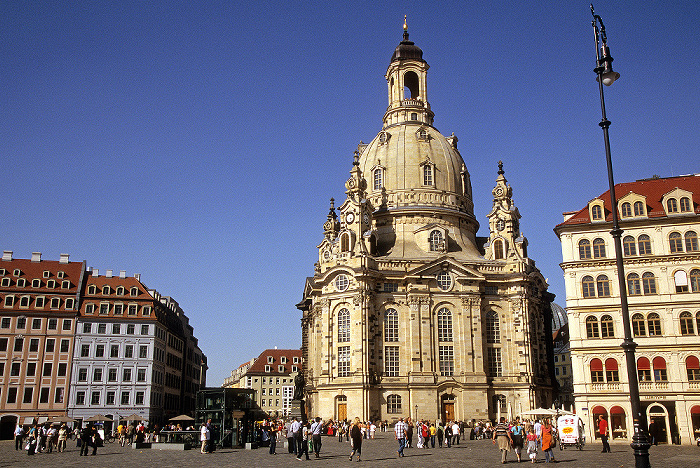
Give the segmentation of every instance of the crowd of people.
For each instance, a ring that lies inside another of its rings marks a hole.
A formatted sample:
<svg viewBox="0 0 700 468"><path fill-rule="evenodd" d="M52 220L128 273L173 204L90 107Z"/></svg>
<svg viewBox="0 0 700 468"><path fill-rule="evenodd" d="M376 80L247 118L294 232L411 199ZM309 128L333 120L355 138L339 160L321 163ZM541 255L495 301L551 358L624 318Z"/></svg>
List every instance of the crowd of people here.
<svg viewBox="0 0 700 468"><path fill-rule="evenodd" d="M15 450L26 450L29 456L39 453L52 453L55 449L58 453L65 451L68 439L75 439L80 451L80 456L87 456L91 448L91 455L96 455L98 447L103 446L105 437L109 437L119 441L122 447L128 444L157 441L160 429L156 424L153 428L146 427L143 423L133 424L119 424L113 433L105 435L101 425L89 423L81 428L70 429L65 423L34 423L26 429L21 425L17 424L14 432Z"/></svg>

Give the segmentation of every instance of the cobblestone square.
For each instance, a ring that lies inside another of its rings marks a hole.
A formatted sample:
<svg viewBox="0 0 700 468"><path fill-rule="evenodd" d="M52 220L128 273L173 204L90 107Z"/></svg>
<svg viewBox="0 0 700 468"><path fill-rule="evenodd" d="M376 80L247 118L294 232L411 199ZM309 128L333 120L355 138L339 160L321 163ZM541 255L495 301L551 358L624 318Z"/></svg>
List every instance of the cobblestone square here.
<svg viewBox="0 0 700 468"><path fill-rule="evenodd" d="M365 465L375 467L446 467L450 466L479 467L501 465L499 452L490 440L464 441L452 448L420 449L406 449L406 456L400 460L397 456L396 443L391 432L378 434L377 438L363 441L361 463L347 461L351 448L348 442L338 442L337 438L324 437L320 458L316 459L312 453L309 461L297 461L282 444L278 444L277 455L270 455L267 448L250 450L240 449L224 449L211 454L200 454L198 450L176 451L147 449L137 450L112 443L99 448L96 456L80 457L75 441L70 441L67 453L41 453L29 457L25 451L14 451L14 441L0 441L0 467L31 467L51 465L65 467L163 466L218 467L237 466L256 467L321 466ZM628 444L612 444L612 453L601 453L601 444L588 444L582 452L571 448L563 451L555 448L555 456L558 463L569 468L592 467L634 468L634 456ZM700 447L665 445L650 448L651 466L669 468L694 468L700 465ZM511 451L508 457L508 465L518 465ZM543 464L544 457L541 452L537 460ZM522 465L529 464L524 454Z"/></svg>

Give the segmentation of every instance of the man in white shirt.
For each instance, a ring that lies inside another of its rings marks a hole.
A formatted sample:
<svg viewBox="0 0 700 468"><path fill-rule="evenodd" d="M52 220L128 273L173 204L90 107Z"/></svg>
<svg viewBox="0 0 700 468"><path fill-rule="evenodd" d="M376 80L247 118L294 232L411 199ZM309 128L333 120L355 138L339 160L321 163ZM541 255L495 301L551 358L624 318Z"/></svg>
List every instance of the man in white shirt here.
<svg viewBox="0 0 700 468"><path fill-rule="evenodd" d="M539 450L541 447L541 440L542 432L540 420L538 419L533 426L535 434L537 438L537 444Z"/></svg>
<svg viewBox="0 0 700 468"><path fill-rule="evenodd" d="M459 424L455 421L451 427L452 431L452 445L459 444L460 433L460 429Z"/></svg>
<svg viewBox="0 0 700 468"><path fill-rule="evenodd" d="M316 417L314 422L311 426L310 430L312 435L312 440L315 456L318 459L322 443L321 438L323 426L322 420L320 417Z"/></svg>
<svg viewBox="0 0 700 468"><path fill-rule="evenodd" d="M295 444L294 454L300 455L301 453L302 445L301 447L302 439L301 428L301 424L295 416L291 425L291 430L294 438Z"/></svg>
<svg viewBox="0 0 700 468"><path fill-rule="evenodd" d="M398 442L398 450L397 452L399 457L405 457L403 452L405 447L406 441L406 434L407 426L403 419L404 418L399 418L399 421L395 425L394 429L395 433L395 437Z"/></svg>

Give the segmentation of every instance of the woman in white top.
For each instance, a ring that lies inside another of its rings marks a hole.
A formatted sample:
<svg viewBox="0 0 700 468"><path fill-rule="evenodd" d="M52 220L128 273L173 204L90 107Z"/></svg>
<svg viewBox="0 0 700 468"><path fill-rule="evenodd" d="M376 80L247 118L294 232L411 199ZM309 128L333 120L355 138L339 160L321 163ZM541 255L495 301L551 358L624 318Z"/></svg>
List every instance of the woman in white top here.
<svg viewBox="0 0 700 468"><path fill-rule="evenodd" d="M210 431L206 424L207 423L202 423L202 425L200 431L200 440L202 443L201 448L201 452L202 454L207 453L206 451L208 442L210 439Z"/></svg>

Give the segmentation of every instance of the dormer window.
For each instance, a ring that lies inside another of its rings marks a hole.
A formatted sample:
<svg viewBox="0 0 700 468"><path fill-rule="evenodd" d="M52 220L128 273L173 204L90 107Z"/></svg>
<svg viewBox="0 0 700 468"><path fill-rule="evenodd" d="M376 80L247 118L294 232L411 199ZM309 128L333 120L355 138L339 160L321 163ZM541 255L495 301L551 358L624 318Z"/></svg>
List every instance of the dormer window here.
<svg viewBox="0 0 700 468"><path fill-rule="evenodd" d="M667 212L670 213L677 213L678 211L677 200L675 198L671 198L666 201L667 208Z"/></svg>
<svg viewBox="0 0 700 468"><path fill-rule="evenodd" d="M602 208L600 205L593 205L591 209L591 217L593 221L598 221L603 219Z"/></svg>
<svg viewBox="0 0 700 468"><path fill-rule="evenodd" d="M690 199L687 197L682 197L680 200L680 211L683 212L687 212L691 211L691 206Z"/></svg>
<svg viewBox="0 0 700 468"><path fill-rule="evenodd" d="M376 168L373 172L373 189L376 190L381 190L383 186L383 172L382 168Z"/></svg>
<svg viewBox="0 0 700 468"><path fill-rule="evenodd" d="M32 287L35 288L40 288L41 286L41 281L38 279L33 279L32 282Z"/></svg>
<svg viewBox="0 0 700 468"><path fill-rule="evenodd" d="M23 278L19 278L17 281L17 287L25 287L26 285L26 280Z"/></svg>
<svg viewBox="0 0 700 468"><path fill-rule="evenodd" d="M50 271L43 271L43 277L45 278L49 278L50 276Z"/></svg>
<svg viewBox="0 0 700 468"><path fill-rule="evenodd" d="M630 203L627 202L622 204L621 209L621 214L623 218L631 217L632 215L632 207Z"/></svg>
<svg viewBox="0 0 700 468"><path fill-rule="evenodd" d="M645 214L644 209L644 205L645 204L640 201L638 201L634 203L634 216L644 216Z"/></svg>
<svg viewBox="0 0 700 468"><path fill-rule="evenodd" d="M3 278L1 284L2 287L9 287L10 285L10 278Z"/></svg>
<svg viewBox="0 0 700 468"><path fill-rule="evenodd" d="M65 277L65 272L61 271L58 271L57 274L57 278L62 279Z"/></svg>
<svg viewBox="0 0 700 468"><path fill-rule="evenodd" d="M434 185L433 176L433 169L432 165L426 163L423 167L423 185L428 186L432 186Z"/></svg>
<svg viewBox="0 0 700 468"><path fill-rule="evenodd" d="M415 136L416 134L416 139L420 141L428 141L429 137L426 127L421 127L420 129L416 131Z"/></svg>
<svg viewBox="0 0 700 468"><path fill-rule="evenodd" d="M294 364L298 364L299 360L299 358L297 357L293 357L293 362Z"/></svg>
<svg viewBox="0 0 700 468"><path fill-rule="evenodd" d="M62 281L62 289L70 289L70 281L66 280Z"/></svg>
<svg viewBox="0 0 700 468"><path fill-rule="evenodd" d="M271 366L269 365L265 365L265 372L267 373L271 372Z"/></svg>
<svg viewBox="0 0 700 468"><path fill-rule="evenodd" d="M389 140L391 138L391 134L383 131L384 132L380 132L379 137L379 141L380 145L386 144Z"/></svg>
<svg viewBox="0 0 700 468"><path fill-rule="evenodd" d="M133 297L138 296L138 288L136 287L132 287L130 290L130 295Z"/></svg>
<svg viewBox="0 0 700 468"><path fill-rule="evenodd" d="M21 270L19 269L14 269L13 274L13 276L17 277L21 276Z"/></svg>
<svg viewBox="0 0 700 468"><path fill-rule="evenodd" d="M284 356L282 356L280 360L282 364L286 364L287 362L287 358Z"/></svg>
<svg viewBox="0 0 700 468"><path fill-rule="evenodd" d="M102 294L105 295L109 295L111 292L111 288L108 286L103 286L102 290Z"/></svg>
<svg viewBox="0 0 700 468"><path fill-rule="evenodd" d="M285 369L283 365L278 365L278 372L283 374Z"/></svg>
<svg viewBox="0 0 700 468"><path fill-rule="evenodd" d="M274 360L273 356L267 356L267 361L270 365L271 364L275 361Z"/></svg>
<svg viewBox="0 0 700 468"><path fill-rule="evenodd" d="M47 288L52 289L54 289L56 287L56 283L55 280L52 279L47 281Z"/></svg>
<svg viewBox="0 0 700 468"><path fill-rule="evenodd" d="M125 294L125 290L123 286L120 286L116 288L116 294L122 296Z"/></svg>
<svg viewBox="0 0 700 468"><path fill-rule="evenodd" d="M434 251L438 252L444 250L444 238L442 232L438 230L433 230L430 234L429 239L429 243L430 251Z"/></svg>

